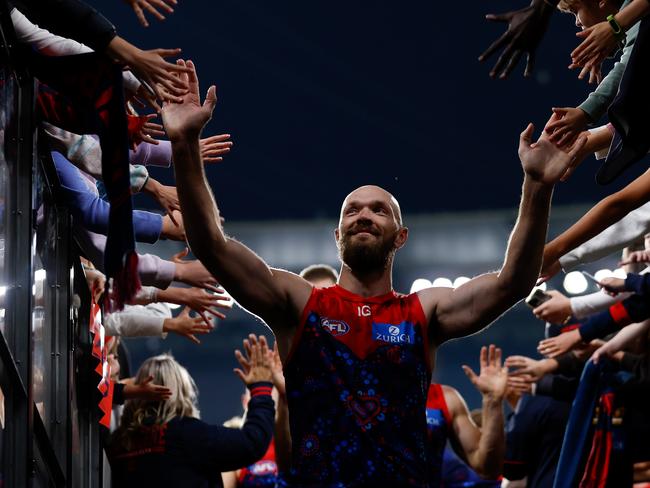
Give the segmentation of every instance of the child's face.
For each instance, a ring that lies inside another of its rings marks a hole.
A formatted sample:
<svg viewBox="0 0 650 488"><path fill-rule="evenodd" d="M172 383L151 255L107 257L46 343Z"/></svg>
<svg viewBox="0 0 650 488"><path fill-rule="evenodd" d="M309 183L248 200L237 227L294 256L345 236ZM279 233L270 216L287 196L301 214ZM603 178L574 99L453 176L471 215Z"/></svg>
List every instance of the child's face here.
<svg viewBox="0 0 650 488"><path fill-rule="evenodd" d="M605 21L610 12L608 2L603 1L597 2L585 0L577 3L574 8L573 14L576 20L575 25L579 28L583 30L596 24Z"/></svg>

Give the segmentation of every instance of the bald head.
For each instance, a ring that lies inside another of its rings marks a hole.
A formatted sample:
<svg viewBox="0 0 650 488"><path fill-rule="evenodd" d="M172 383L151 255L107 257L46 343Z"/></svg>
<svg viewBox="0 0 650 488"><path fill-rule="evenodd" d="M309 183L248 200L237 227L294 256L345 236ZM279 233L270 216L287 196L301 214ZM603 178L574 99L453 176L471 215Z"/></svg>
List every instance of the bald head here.
<svg viewBox="0 0 650 488"><path fill-rule="evenodd" d="M376 203L382 204L389 208L398 226L402 227L403 224L400 205L396 198L389 192L379 186L373 185L364 185L352 191L344 200L341 209L341 217L346 209L350 204L364 205Z"/></svg>

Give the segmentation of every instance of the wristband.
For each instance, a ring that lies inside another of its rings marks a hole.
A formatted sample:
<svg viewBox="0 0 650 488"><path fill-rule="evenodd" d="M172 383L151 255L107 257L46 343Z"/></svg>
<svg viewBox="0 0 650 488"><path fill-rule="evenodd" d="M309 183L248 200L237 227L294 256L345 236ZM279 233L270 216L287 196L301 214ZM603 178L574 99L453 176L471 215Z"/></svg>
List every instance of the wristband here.
<svg viewBox="0 0 650 488"><path fill-rule="evenodd" d="M606 19L610 26L614 34L615 38L621 42L625 40L626 36L625 32L616 19L614 14L610 14Z"/></svg>

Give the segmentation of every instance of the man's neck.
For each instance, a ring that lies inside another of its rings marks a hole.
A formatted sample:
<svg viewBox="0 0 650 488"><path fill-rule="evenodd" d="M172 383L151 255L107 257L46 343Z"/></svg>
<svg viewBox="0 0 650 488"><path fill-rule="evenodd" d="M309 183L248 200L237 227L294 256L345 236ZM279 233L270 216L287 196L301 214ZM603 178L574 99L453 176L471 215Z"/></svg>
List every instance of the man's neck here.
<svg viewBox="0 0 650 488"><path fill-rule="evenodd" d="M380 296L392 292L392 262L384 270L366 274L356 273L343 263L340 273L338 285L347 290L357 295L364 297Z"/></svg>

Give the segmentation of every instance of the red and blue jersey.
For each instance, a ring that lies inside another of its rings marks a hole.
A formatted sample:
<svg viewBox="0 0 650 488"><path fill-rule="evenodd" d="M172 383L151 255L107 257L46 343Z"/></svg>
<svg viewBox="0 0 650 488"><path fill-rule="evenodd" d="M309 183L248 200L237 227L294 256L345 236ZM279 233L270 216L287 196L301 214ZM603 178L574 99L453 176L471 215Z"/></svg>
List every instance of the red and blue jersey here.
<svg viewBox="0 0 650 488"><path fill-rule="evenodd" d="M261 459L250 465L240 470L238 475L237 484L237 488L275 488L278 482L278 468L276 463L275 448L274 441L272 440L265 454Z"/></svg>
<svg viewBox="0 0 650 488"><path fill-rule="evenodd" d="M426 318L416 293L406 296L392 292L381 296L366 298L354 294L338 286L313 290L304 311L284 368L287 387L292 441L292 464L290 484L302 487L429 486L430 445L428 441L425 411L430 375Z"/></svg>
<svg viewBox="0 0 650 488"><path fill-rule="evenodd" d="M428 440L431 451L431 458L429 463L430 473L430 482L432 487L436 487L441 486L442 481L443 463L443 456L447 442L449 438L449 431L452 425L452 420L449 413L441 384L432 383L429 388L426 405L426 416Z"/></svg>

